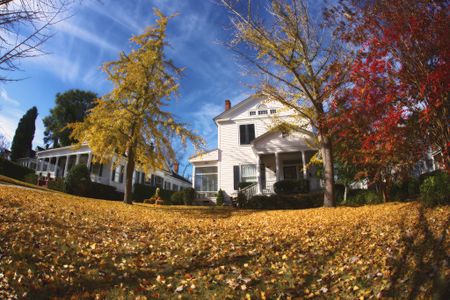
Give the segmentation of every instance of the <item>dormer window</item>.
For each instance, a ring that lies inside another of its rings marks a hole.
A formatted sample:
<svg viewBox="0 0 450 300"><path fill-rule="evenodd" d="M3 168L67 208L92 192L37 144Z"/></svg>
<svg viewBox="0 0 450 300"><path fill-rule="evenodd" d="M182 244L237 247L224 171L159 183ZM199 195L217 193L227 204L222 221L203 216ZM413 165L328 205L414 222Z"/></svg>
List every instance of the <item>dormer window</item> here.
<svg viewBox="0 0 450 300"><path fill-rule="evenodd" d="M270 114L275 114L277 112L276 109L270 109Z"/></svg>
<svg viewBox="0 0 450 300"><path fill-rule="evenodd" d="M249 115L251 116L255 116L256 115L256 111L250 111Z"/></svg>
<svg viewBox="0 0 450 300"><path fill-rule="evenodd" d="M268 113L268 111L266 110L259 110L258 113L258 115L267 115Z"/></svg>

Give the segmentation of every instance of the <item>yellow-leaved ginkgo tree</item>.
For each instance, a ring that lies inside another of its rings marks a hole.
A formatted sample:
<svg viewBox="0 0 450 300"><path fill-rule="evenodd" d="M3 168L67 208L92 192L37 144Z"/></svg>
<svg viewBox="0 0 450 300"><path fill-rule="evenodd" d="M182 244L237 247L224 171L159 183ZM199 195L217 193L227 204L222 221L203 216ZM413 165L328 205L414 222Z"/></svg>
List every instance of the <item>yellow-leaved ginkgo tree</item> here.
<svg viewBox="0 0 450 300"><path fill-rule="evenodd" d="M68 126L73 129L71 137L83 143L87 143L92 150L94 161L102 162L113 161L113 167L120 163L122 155L126 156L125 188L124 203L132 204L132 181L134 171L137 165L147 171L163 168L167 161L173 160L175 156L171 142L174 138L178 138L184 146L189 139L196 148L203 146L203 140L187 128L185 124L176 121L171 113L163 109L173 98L179 87L178 81L182 70L174 66L171 60L167 59L164 51L167 46L166 37L166 28L170 18L162 14L159 10L155 9L156 24L147 27L144 33L130 38L133 45L132 49L129 53L121 52L118 60L104 64L103 69L113 84L113 90L97 101L97 105L89 111L87 116L83 122L73 123Z"/></svg>

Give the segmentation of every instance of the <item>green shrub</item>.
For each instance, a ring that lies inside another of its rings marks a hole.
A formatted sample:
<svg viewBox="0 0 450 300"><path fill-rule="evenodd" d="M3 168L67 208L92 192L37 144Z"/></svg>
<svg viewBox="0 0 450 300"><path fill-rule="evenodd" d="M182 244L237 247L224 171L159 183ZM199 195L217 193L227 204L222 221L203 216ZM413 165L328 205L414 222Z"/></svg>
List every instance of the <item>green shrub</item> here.
<svg viewBox="0 0 450 300"><path fill-rule="evenodd" d="M446 173L440 172L426 178L420 186L420 198L422 203L426 206L432 206L444 204L449 204L450 200L450 176Z"/></svg>
<svg viewBox="0 0 450 300"><path fill-rule="evenodd" d="M0 159L0 174L19 180L23 181L24 180L26 175L31 174L35 174L35 170L25 167L11 161L1 158ZM34 184L36 183L35 181Z"/></svg>
<svg viewBox="0 0 450 300"><path fill-rule="evenodd" d="M123 200L123 193L118 192L115 187L99 183L93 182L91 182L90 187L89 197L98 199L115 200Z"/></svg>
<svg viewBox="0 0 450 300"><path fill-rule="evenodd" d="M192 205L192 204L195 199L195 189L191 188L187 188L189 189L185 189L181 192L183 192L183 201L185 205Z"/></svg>
<svg viewBox="0 0 450 300"><path fill-rule="evenodd" d="M395 182L392 186L389 195L390 198L394 200L404 201L415 197L420 194L419 193L420 191L419 187L420 187L419 181L417 178L413 178L411 177L399 182Z"/></svg>
<svg viewBox="0 0 450 300"><path fill-rule="evenodd" d="M62 178L56 178L53 180L49 180L48 184L48 188L54 190L62 192L66 192L65 185L65 180Z"/></svg>
<svg viewBox="0 0 450 300"><path fill-rule="evenodd" d="M337 203L341 203L344 199L345 186L342 184L335 184L335 195L336 201Z"/></svg>
<svg viewBox="0 0 450 300"><path fill-rule="evenodd" d="M134 186L133 200L136 202L141 202L145 199L149 199L153 197L155 195L156 191L156 187L137 183L135 183ZM160 189L160 191L159 195L162 200L170 200L173 193L175 192L168 190Z"/></svg>
<svg viewBox="0 0 450 300"><path fill-rule="evenodd" d="M252 198L245 202L243 208L258 209L300 209L320 207L323 205L323 192L315 192L307 194L285 195L272 195L268 196L260 195L253 196Z"/></svg>
<svg viewBox="0 0 450 300"><path fill-rule="evenodd" d="M224 194L223 190L219 189L218 193L217 194L216 201L216 205L221 206L223 206L224 202Z"/></svg>
<svg viewBox="0 0 450 300"><path fill-rule="evenodd" d="M309 191L309 181L305 179L300 179L295 181L291 180L285 180L279 181L274 184L274 190L276 194L289 194L308 193Z"/></svg>
<svg viewBox="0 0 450 300"><path fill-rule="evenodd" d="M237 197L235 203L237 207L241 208L245 208L247 203L247 200L245 194L242 192L238 192Z"/></svg>
<svg viewBox="0 0 450 300"><path fill-rule="evenodd" d="M75 195L84 196L88 196L90 191L91 183L90 174L89 170L86 165L80 164L73 167L68 173L65 179L65 188L66 192Z"/></svg>
<svg viewBox="0 0 450 300"><path fill-rule="evenodd" d="M184 203L184 195L185 197L184 191L177 191L171 195L171 202L175 205L183 205Z"/></svg>
<svg viewBox="0 0 450 300"><path fill-rule="evenodd" d="M420 182L418 178L410 178L410 179L407 184L407 186L408 196L411 197L416 196L420 194Z"/></svg>
<svg viewBox="0 0 450 300"><path fill-rule="evenodd" d="M372 190L362 189L355 189L353 190L349 190L349 194L348 195L346 204L355 205L359 205L372 204L381 203L382 199L381 195Z"/></svg>
<svg viewBox="0 0 450 300"><path fill-rule="evenodd" d="M253 184L253 182L240 182L238 185L238 189L240 190L245 188Z"/></svg>
<svg viewBox="0 0 450 300"><path fill-rule="evenodd" d="M37 184L38 176L38 175L34 173L30 173L26 175L25 174L23 181L29 183L37 185L35 184Z"/></svg>

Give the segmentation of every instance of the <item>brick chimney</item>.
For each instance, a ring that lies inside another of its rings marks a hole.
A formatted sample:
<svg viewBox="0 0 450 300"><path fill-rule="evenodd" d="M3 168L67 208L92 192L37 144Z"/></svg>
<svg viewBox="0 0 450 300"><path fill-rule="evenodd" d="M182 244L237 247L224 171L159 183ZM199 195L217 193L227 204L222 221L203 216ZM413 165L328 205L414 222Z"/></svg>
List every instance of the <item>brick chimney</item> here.
<svg viewBox="0 0 450 300"><path fill-rule="evenodd" d="M225 111L228 111L231 107L231 101L227 99L226 101L225 99Z"/></svg>
<svg viewBox="0 0 450 300"><path fill-rule="evenodd" d="M173 166L173 169L174 173L178 174L179 168L179 163L177 162L175 162Z"/></svg>

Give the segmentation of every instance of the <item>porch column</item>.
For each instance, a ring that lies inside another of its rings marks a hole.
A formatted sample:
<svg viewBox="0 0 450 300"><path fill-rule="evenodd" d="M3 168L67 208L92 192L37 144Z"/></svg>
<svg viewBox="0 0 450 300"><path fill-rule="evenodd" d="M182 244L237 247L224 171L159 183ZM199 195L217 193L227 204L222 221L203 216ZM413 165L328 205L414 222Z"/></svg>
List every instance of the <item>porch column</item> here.
<svg viewBox="0 0 450 300"><path fill-rule="evenodd" d="M55 178L58 177L58 171L59 165L58 167L59 160L59 156L56 157L55 166Z"/></svg>
<svg viewBox="0 0 450 300"><path fill-rule="evenodd" d="M261 160L259 155L257 155L256 167L257 181L257 194L262 194L261 187L261 166Z"/></svg>
<svg viewBox="0 0 450 300"><path fill-rule="evenodd" d="M276 181L280 181L281 179L281 175L280 173L281 169L279 157L279 153L277 152L275 152L275 158L276 174Z"/></svg>
<svg viewBox="0 0 450 300"><path fill-rule="evenodd" d="M63 177L65 177L67 175L69 170L68 169L69 165L69 161L70 157L68 154L66 157L64 172Z"/></svg>
<svg viewBox="0 0 450 300"><path fill-rule="evenodd" d="M194 164L192 167L192 188L196 189L195 188L195 176L196 168Z"/></svg>
<svg viewBox="0 0 450 300"><path fill-rule="evenodd" d="M304 179L307 179L307 174L306 159L305 151L301 151L302 157L303 174Z"/></svg>
<svg viewBox="0 0 450 300"><path fill-rule="evenodd" d="M80 157L81 155L80 154L76 154L76 158L75 165L78 165L79 163Z"/></svg>
<svg viewBox="0 0 450 300"><path fill-rule="evenodd" d="M88 155L87 166L89 170L91 170L92 156L92 152L89 152Z"/></svg>

